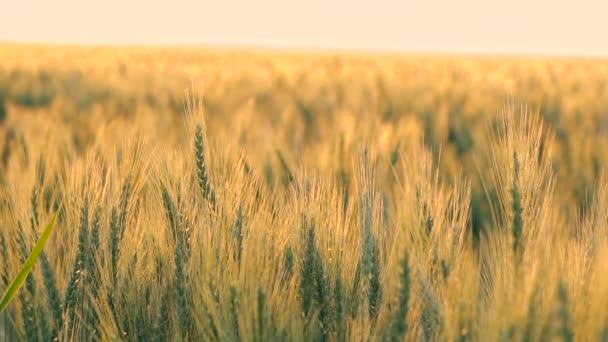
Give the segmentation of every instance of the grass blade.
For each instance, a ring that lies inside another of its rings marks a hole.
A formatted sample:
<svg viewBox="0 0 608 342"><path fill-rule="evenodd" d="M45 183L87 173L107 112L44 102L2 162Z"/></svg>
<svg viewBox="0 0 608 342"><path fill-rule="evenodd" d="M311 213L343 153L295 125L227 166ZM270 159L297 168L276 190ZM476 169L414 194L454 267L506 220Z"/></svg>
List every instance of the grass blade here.
<svg viewBox="0 0 608 342"><path fill-rule="evenodd" d="M19 289L23 284L28 275L30 274L35 264L43 250L55 226L57 215L55 215L44 231L39 240L35 246L16 277L13 281L4 295L0 303L0 313L4 311Z"/></svg>

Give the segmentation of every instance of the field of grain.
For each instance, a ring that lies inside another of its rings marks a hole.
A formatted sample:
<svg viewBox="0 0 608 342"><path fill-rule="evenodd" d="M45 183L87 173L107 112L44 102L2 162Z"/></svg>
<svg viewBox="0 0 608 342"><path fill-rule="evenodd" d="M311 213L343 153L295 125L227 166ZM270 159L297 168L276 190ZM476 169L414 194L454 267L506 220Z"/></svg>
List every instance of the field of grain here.
<svg viewBox="0 0 608 342"><path fill-rule="evenodd" d="M290 52L203 48L75 47L0 44L0 290L8 287L48 222L57 214L57 226L31 275L0 318L0 340L251 341L581 341L608 340L608 180L606 176L608 132L608 60Z"/></svg>

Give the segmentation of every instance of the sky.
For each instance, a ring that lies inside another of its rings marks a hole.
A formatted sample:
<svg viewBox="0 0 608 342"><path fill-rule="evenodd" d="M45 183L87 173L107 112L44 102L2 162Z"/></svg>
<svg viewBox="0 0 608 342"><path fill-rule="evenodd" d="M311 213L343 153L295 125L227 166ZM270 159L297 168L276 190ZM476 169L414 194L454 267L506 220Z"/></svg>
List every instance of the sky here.
<svg viewBox="0 0 608 342"><path fill-rule="evenodd" d="M592 56L608 56L608 1L592 0L527 0L496 1L492 0L422 0L418 1L358 0L296 0L219 0L215 1L97 0L20 0L16 1L4 0L0 14L0 41L7 41L64 44L111 45L119 44L152 45L202 45L247 46L295 49L315 49L414 52L483 53Z"/></svg>

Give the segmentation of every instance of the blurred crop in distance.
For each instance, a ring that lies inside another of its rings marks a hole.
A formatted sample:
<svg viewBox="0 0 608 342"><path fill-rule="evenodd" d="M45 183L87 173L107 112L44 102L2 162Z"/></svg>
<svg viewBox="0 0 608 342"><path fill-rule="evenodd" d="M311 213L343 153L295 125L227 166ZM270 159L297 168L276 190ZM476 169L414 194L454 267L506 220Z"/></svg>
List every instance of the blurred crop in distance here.
<svg viewBox="0 0 608 342"><path fill-rule="evenodd" d="M56 227L47 247L14 301L0 317L0 337L7 340L250 341L317 341L386 340L473 341L600 340L608 336L608 279L606 275L608 199L604 170L608 101L608 62L604 60L306 53L180 48L51 47L2 43L0 55L0 289L6 289L49 220L59 211Z"/></svg>

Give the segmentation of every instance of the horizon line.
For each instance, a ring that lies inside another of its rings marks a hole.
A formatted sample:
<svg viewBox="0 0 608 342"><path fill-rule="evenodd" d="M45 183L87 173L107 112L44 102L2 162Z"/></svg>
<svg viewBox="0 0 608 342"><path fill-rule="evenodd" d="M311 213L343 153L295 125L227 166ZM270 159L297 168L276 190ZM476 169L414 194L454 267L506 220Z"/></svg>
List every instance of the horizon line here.
<svg viewBox="0 0 608 342"><path fill-rule="evenodd" d="M345 54L380 55L403 56L419 55L426 56L439 56L497 58L520 58L563 59L608 60L608 53L575 53L553 52L512 52L504 50L490 49L486 50L480 49L457 50L447 49L413 49L391 48L361 48L317 46L309 45L297 45L279 46L274 44L252 43L216 43L202 42L198 43L186 42L143 43L117 42L81 42L59 41L13 40L0 38L0 45L16 45L61 48L61 47L82 48L161 48L209 49L234 50L246 52L273 52L296 53Z"/></svg>

